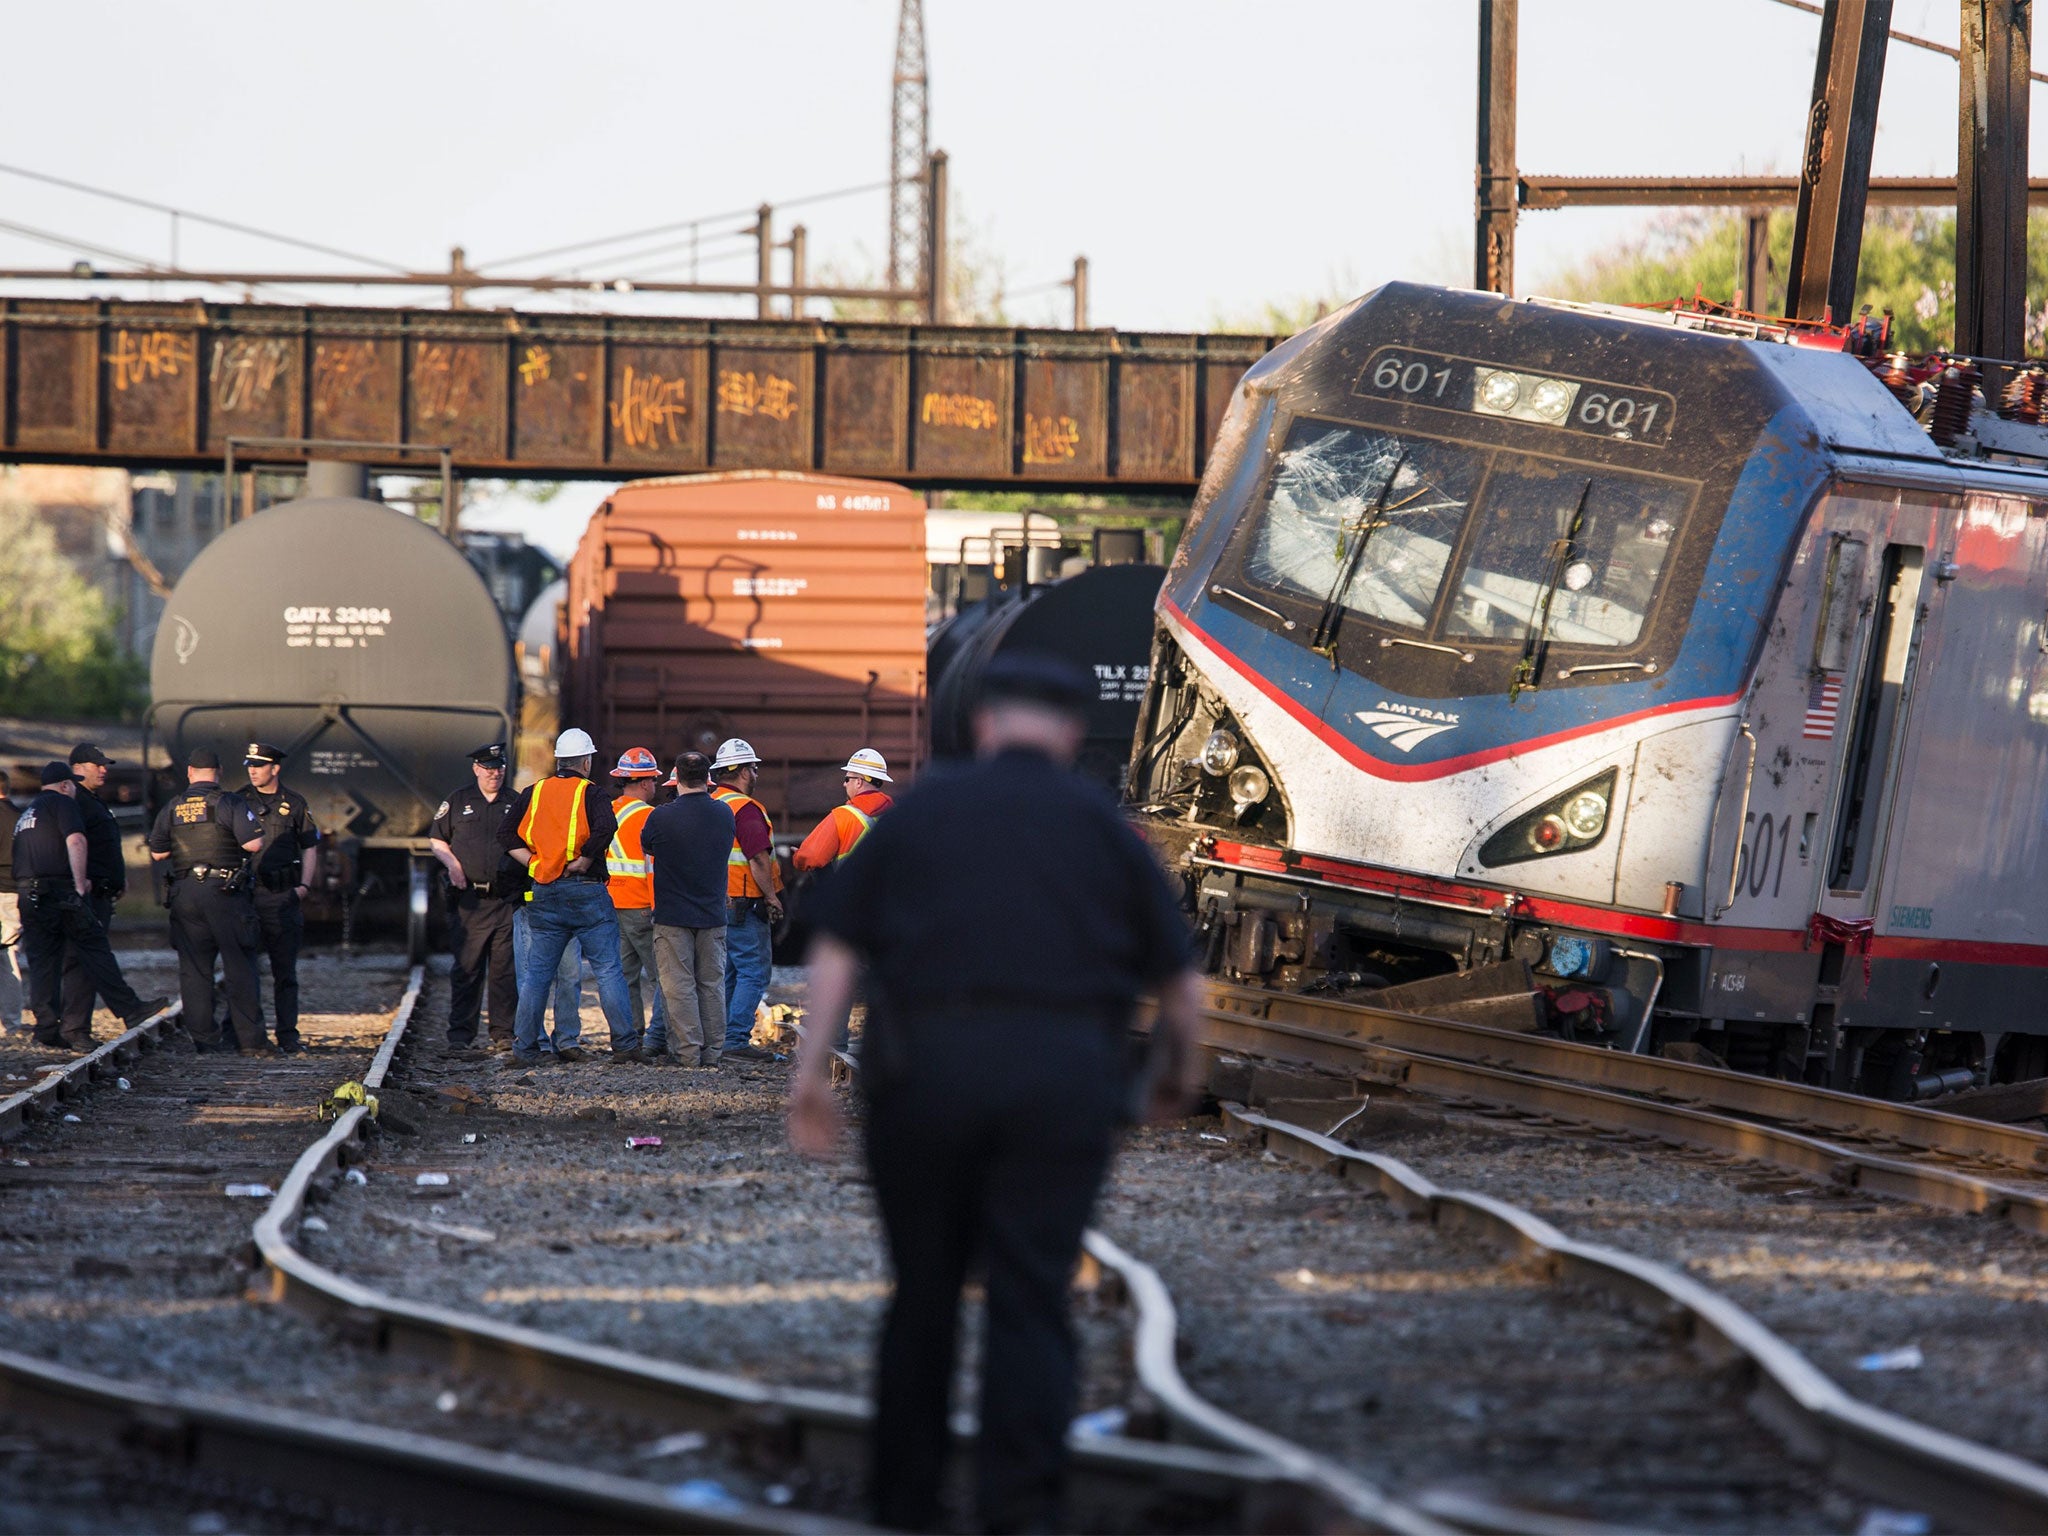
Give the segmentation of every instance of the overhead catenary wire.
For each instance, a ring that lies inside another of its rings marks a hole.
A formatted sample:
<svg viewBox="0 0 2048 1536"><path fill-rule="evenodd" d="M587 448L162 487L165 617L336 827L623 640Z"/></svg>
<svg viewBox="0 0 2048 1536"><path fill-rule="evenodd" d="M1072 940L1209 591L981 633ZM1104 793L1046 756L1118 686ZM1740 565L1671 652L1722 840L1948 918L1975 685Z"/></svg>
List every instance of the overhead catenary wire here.
<svg viewBox="0 0 2048 1536"><path fill-rule="evenodd" d="M1958 62L1962 59L1961 49L1921 36L1891 29L1888 34L1891 40L1943 55ZM1816 16L1824 16L1824 7L1810 0L1774 0L1778 4ZM2048 82L2048 73L2029 69L2029 78L2035 82Z"/></svg>
<svg viewBox="0 0 2048 1536"><path fill-rule="evenodd" d="M0 162L1 173L167 215L176 220L187 221L399 273L409 270L403 265L265 229L184 209L20 166Z"/></svg>
<svg viewBox="0 0 2048 1536"><path fill-rule="evenodd" d="M528 261L548 259L641 239L667 235L727 219L747 217L757 213L756 207L744 207L689 218L479 263L471 263L471 270L495 269ZM773 202L769 205L780 211L887 189L892 183L884 180Z"/></svg>

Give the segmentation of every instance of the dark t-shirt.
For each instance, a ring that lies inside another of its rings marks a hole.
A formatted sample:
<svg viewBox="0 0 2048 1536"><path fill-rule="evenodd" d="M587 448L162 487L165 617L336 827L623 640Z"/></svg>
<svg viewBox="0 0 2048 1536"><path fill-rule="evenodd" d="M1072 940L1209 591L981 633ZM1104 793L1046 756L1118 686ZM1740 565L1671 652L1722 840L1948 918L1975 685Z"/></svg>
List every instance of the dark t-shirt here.
<svg viewBox="0 0 2048 1536"><path fill-rule="evenodd" d="M13 874L17 884L40 878L62 878L68 881L71 875L67 843L70 836L84 834L84 824L71 797L46 789L35 796L15 824L13 840Z"/></svg>
<svg viewBox="0 0 2048 1536"><path fill-rule="evenodd" d="M834 870L819 892L812 925L845 941L867 960L870 993L878 1006L908 1015L991 1010L1080 1010L1120 1019L1143 992L1189 964L1189 934L1174 894L1152 856L1103 790L1036 753L1013 751L954 771L924 776Z"/></svg>
<svg viewBox="0 0 2048 1536"><path fill-rule="evenodd" d="M12 893L15 889L12 862L13 831L20 812L10 799L0 796L0 893Z"/></svg>
<svg viewBox="0 0 2048 1536"><path fill-rule="evenodd" d="M73 801L88 842L88 878L96 886L118 890L126 887L126 866L119 827L110 809L91 791L80 785Z"/></svg>
<svg viewBox="0 0 2048 1536"><path fill-rule="evenodd" d="M652 865L655 924L690 928L723 927L727 920L727 871L735 834L735 818L729 807L705 794L685 794L647 814L641 836L642 849Z"/></svg>

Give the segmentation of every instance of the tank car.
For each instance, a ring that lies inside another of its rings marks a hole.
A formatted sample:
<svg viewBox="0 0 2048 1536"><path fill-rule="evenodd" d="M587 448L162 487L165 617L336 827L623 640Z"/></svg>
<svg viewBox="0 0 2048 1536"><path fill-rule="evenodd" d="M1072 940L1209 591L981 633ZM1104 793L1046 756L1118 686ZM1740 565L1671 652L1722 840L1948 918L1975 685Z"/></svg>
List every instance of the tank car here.
<svg viewBox="0 0 2048 1536"><path fill-rule="evenodd" d="M966 607L933 630L929 644L932 746L935 757L962 757L972 753L971 712L986 665L1007 651L1026 650L1060 656L1097 680L1097 696L1090 708L1079 767L1116 790L1122 786L1133 725L1144 694L1152 632L1152 612L1164 573L1160 566L1142 563L1099 564L1054 582L1017 587Z"/></svg>
<svg viewBox="0 0 2048 1536"><path fill-rule="evenodd" d="M389 906L401 898L414 956L424 953L429 899L427 828L442 798L469 777L468 752L482 742L511 739L519 688L504 621L483 580L450 541L413 518L374 502L321 497L275 506L228 529L193 561L167 601L153 646L148 731L163 742L175 766L198 746L220 751L231 786L244 745L257 739L285 748L284 780L304 795L328 841L323 895L309 915L351 920L365 901Z"/></svg>
<svg viewBox="0 0 2048 1536"><path fill-rule="evenodd" d="M1853 355L1869 336L1690 312L1644 312L1388 284L1277 349L1244 376L1157 606L1152 677L1132 748L1133 809L1184 870L1209 969L1255 983L1357 996L1899 1097L1922 1097L1993 1078L2048 1076L2048 872L2041 807L2048 796L2048 432L2037 425L2048 376L2023 376L2007 410L1988 409L1969 366Z"/></svg>

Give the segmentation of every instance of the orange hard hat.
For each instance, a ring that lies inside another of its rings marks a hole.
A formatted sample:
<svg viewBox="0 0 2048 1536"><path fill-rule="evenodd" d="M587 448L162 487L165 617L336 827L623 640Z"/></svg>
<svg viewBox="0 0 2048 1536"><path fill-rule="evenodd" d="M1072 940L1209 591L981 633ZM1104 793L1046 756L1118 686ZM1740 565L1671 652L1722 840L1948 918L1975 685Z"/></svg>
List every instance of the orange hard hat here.
<svg viewBox="0 0 2048 1536"><path fill-rule="evenodd" d="M642 747L633 747L622 754L614 771L614 777L625 779L658 777L661 770L652 751Z"/></svg>

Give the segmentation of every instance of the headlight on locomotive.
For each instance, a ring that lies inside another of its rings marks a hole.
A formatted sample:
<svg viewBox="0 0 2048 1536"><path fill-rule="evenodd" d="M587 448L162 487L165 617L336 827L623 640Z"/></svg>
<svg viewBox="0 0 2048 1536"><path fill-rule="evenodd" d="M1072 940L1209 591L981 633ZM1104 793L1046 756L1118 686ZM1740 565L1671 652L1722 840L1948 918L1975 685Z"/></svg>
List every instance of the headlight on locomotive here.
<svg viewBox="0 0 2048 1536"><path fill-rule="evenodd" d="M1270 781L1266 771L1248 763L1233 770L1228 778L1228 790L1234 805L1241 811L1262 801L1270 791Z"/></svg>
<svg viewBox="0 0 2048 1536"><path fill-rule="evenodd" d="M1611 768L1598 777L1557 796L1499 829L1480 848L1478 857L1483 866L1494 867L1585 849L1599 842L1607 827L1617 770Z"/></svg>
<svg viewBox="0 0 2048 1536"><path fill-rule="evenodd" d="M1199 754L1198 761L1203 772L1215 777L1222 777L1229 774L1238 762L1240 746L1237 736L1229 730L1220 728L1213 731L1205 741Z"/></svg>

